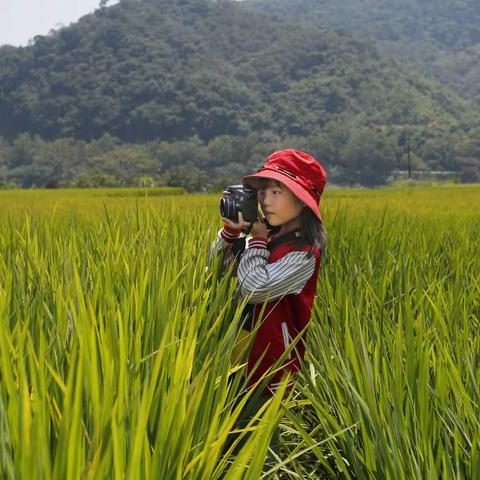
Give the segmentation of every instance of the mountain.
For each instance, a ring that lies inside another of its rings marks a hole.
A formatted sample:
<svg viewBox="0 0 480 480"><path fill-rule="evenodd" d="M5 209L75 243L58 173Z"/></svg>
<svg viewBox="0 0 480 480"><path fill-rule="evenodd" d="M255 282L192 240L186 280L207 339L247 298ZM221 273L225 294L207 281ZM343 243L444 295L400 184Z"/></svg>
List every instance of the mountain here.
<svg viewBox="0 0 480 480"><path fill-rule="evenodd" d="M457 171L465 180L480 178L477 138L480 123L477 110L443 86L383 56L371 41L358 40L352 34L305 22L285 14L260 13L244 2L197 0L122 0L118 5L100 8L70 26L37 38L26 48L0 47L0 186L12 181L21 186L118 184L126 185L154 172L156 182L174 182L195 170L199 185L206 178L231 178L255 166L271 150L287 146L306 149L323 160L337 183L384 183L394 168L405 168L408 156L415 168ZM84 141L92 143L90 150L83 145ZM132 146L148 144L144 149ZM124 148L117 143L133 145Z"/></svg>
<svg viewBox="0 0 480 480"><path fill-rule="evenodd" d="M374 39L382 53L410 66L419 72L443 83L460 95L473 100L480 104L480 6L478 0L404 0L400 1L384 0L247 0L256 11L267 12L316 25L329 26Z"/></svg>
<svg viewBox="0 0 480 480"><path fill-rule="evenodd" d="M26 48L3 47L0 51L0 135L11 138L23 131L40 134L44 138L71 136L82 139L96 138L107 132L126 141L146 141L158 138L179 139L194 135L206 140L222 134L240 134L261 130L272 130L280 134L308 135L322 130L328 122L340 116L357 117L362 124L395 125L403 124L424 125L429 124L468 125L475 113L448 91L382 58L372 45L322 27L306 26L276 17L248 12L242 4L209 2L202 0L150 1L137 2L126 1L82 18L78 23L45 37L36 37L34 45Z"/></svg>

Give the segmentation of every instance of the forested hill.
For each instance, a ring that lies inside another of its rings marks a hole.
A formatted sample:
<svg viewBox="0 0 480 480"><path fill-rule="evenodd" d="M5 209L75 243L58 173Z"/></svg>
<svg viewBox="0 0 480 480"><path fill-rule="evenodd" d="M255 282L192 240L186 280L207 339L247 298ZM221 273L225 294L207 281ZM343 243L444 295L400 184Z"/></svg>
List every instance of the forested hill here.
<svg viewBox="0 0 480 480"><path fill-rule="evenodd" d="M311 135L324 129L329 122L345 116L363 125L470 125L473 121L473 112L463 103L434 84L382 59L372 46L328 29L298 24L275 17L248 12L242 4L225 2L215 3L204 0L146 0L138 2L126 1L84 17L77 23L50 35L36 37L34 45L26 48L3 47L0 52L0 135L11 139L24 130L49 139L70 136L80 139L94 139L107 132L125 141L140 142L158 139L175 140L197 135L205 141L222 134L247 134L253 131L269 130L281 135Z"/></svg>
<svg viewBox="0 0 480 480"><path fill-rule="evenodd" d="M29 48L0 47L0 187L129 185L148 183L184 186L189 189L220 188L228 182L238 182L242 174L257 167L267 154L279 148L292 147L307 150L325 162L332 182L370 185L387 182L393 169L405 169L409 158L414 169L451 171L464 181L480 180L479 113L466 102L435 81L429 80L381 56L372 42L359 41L350 34L295 20L289 16L255 12L247 2L196 0L121 0L120 4L101 8L72 25L36 38Z"/></svg>
<svg viewBox="0 0 480 480"><path fill-rule="evenodd" d="M461 95L473 99L480 105L480 2L476 0L404 0L400 1L388 0L248 0L258 11L266 11L310 23L344 29L357 35L362 32L367 34L376 41L381 51L413 67L419 72L438 79Z"/></svg>

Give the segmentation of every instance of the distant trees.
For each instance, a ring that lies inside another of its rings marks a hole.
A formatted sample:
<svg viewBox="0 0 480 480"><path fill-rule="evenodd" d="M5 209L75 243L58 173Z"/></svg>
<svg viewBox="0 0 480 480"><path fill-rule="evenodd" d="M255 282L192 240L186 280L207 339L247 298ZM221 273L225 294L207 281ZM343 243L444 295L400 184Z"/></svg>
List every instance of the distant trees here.
<svg viewBox="0 0 480 480"><path fill-rule="evenodd" d="M480 10L477 0L406 0L399 1L357 0L294 0L249 0L244 3L260 11L275 14L311 24L339 28L352 33L357 38L367 37L374 40L377 47L383 54L393 58L423 74L440 81L461 96L480 101L480 71L478 67L480 60Z"/></svg>
<svg viewBox="0 0 480 480"><path fill-rule="evenodd" d="M335 184L376 186L386 184L393 170L406 168L406 153L398 132L388 132L376 127L364 127L346 122L343 126L336 123L329 125L321 134L308 137L280 137L271 132L251 133L247 136L223 135L204 143L196 136L176 142L156 141L143 144L127 144L107 134L90 143L69 138L46 141L37 135L21 134L13 141L0 140L0 188L20 187L25 188L37 187L50 188L63 187L178 186L190 191L222 190L226 184L239 183L245 174L256 170L270 153L281 148L298 148L312 153L327 167L330 182ZM461 181L480 181L480 135L478 129L467 135L425 140L419 135L410 137L413 168L423 170L431 169L457 171Z"/></svg>
<svg viewBox="0 0 480 480"><path fill-rule="evenodd" d="M480 182L480 128L472 131L469 135L462 138L463 142L457 145L455 155L458 159L462 173L461 181L470 182Z"/></svg>

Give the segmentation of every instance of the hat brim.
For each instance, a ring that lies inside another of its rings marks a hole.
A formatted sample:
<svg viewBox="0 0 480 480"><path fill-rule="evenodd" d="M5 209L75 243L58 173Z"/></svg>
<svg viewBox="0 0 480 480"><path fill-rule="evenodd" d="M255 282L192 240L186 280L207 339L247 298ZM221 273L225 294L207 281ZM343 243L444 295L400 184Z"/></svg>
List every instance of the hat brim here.
<svg viewBox="0 0 480 480"><path fill-rule="evenodd" d="M323 222L319 206L314 198L310 195L308 191L296 182L291 177L276 170L271 170L267 167L260 172L243 177L243 182L251 185L252 187L257 188L258 183L257 182L258 179L271 179L279 181L292 191L293 194L309 208L310 208L320 221Z"/></svg>

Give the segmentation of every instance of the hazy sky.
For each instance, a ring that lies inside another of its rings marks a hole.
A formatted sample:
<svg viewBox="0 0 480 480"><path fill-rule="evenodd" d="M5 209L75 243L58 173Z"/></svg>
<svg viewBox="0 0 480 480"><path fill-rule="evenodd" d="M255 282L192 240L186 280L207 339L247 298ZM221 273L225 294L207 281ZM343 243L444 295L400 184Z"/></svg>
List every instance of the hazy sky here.
<svg viewBox="0 0 480 480"><path fill-rule="evenodd" d="M56 29L62 24L67 26L71 23L76 21L82 16L93 11L99 6L100 0L0 0L0 45L9 44L16 46L23 46L27 45L28 41L36 35L45 35L52 29ZM112 5L118 2L118 0L111 0L107 5Z"/></svg>

